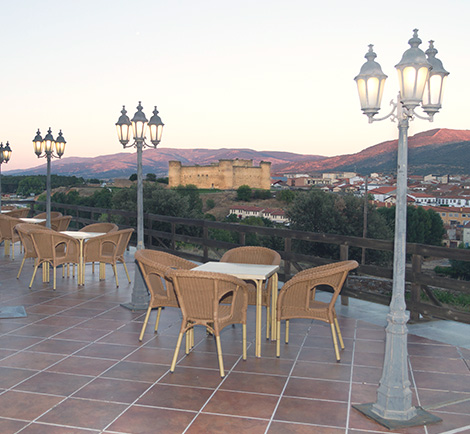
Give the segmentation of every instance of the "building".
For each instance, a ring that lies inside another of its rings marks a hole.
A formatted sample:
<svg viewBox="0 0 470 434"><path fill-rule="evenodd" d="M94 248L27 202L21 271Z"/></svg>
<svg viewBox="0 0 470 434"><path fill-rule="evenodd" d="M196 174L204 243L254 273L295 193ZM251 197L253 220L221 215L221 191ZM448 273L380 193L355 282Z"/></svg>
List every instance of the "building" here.
<svg viewBox="0 0 470 434"><path fill-rule="evenodd" d="M272 221L276 223L285 224L289 223L289 221L285 214L284 210L280 209L264 208L254 206L238 205L233 205L230 209L230 214L234 214L240 219L251 217L262 217Z"/></svg>
<svg viewBox="0 0 470 434"><path fill-rule="evenodd" d="M182 166L181 161L169 161L169 187L176 187L180 185L194 185L198 188L202 188L226 190L236 189L243 185L247 185L252 188L269 190L271 185L271 163L262 161L258 167L253 166L253 160L236 159L234 160L225 159L207 166Z"/></svg>

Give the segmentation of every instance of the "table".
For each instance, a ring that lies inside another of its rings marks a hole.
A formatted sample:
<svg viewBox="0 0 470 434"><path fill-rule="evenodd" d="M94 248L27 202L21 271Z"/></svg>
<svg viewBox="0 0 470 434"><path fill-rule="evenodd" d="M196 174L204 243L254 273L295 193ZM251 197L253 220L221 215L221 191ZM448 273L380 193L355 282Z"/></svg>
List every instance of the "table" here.
<svg viewBox="0 0 470 434"><path fill-rule="evenodd" d="M79 257L78 272L78 285L84 285L84 279L85 281L84 272L84 258L83 245L85 240L99 236L105 235L107 233L95 232L73 231L61 231L60 233L67 235L78 240L80 247Z"/></svg>
<svg viewBox="0 0 470 434"><path fill-rule="evenodd" d="M261 346L262 308L261 304L262 300L262 286L263 282L273 276L272 283L272 297L273 301L272 312L272 330L276 331L276 324L275 317L276 313L278 278L277 273L279 269L279 265L238 264L240 263L208 262L192 269L192 270L197 271L217 272L231 275L239 278L243 280L252 280L256 285L256 314L255 357L261 357Z"/></svg>
<svg viewBox="0 0 470 434"><path fill-rule="evenodd" d="M36 218L20 218L21 221L25 223L37 224L46 222L46 219Z"/></svg>

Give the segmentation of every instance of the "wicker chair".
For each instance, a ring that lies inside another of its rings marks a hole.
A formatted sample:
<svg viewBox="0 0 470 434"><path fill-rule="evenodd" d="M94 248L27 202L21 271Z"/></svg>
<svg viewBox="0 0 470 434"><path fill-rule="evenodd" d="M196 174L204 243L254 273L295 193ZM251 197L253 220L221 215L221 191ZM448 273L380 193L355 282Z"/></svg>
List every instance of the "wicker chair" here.
<svg viewBox="0 0 470 434"><path fill-rule="evenodd" d="M27 258L32 258L36 259L38 256L31 237L30 232L40 230L49 231L53 230L44 227L33 224L25 223L21 223L16 225L14 229L17 233L24 248L24 254L22 262L19 271L17 275L17 279L19 279L25 262Z"/></svg>
<svg viewBox="0 0 470 434"><path fill-rule="evenodd" d="M255 246L242 246L227 251L220 260L220 262L240 263L245 264L276 265L280 265L281 261L281 258L278 252L268 248ZM266 337L268 340L271 321L270 303L272 294L269 289L272 288L272 276L265 284L262 290L262 306L266 307ZM248 305L256 305L256 287L252 282L248 282ZM275 338L275 332L273 329L272 333Z"/></svg>
<svg viewBox="0 0 470 434"><path fill-rule="evenodd" d="M171 279L165 279L165 274L172 269L180 269L189 270L197 266L196 264L174 255L168 253L146 249L142 249L135 252L135 260L138 264L150 295L150 299L148 308L139 339L139 341L142 341L152 309L158 308L157 318L154 329L157 333L162 307L179 307Z"/></svg>
<svg viewBox="0 0 470 434"><path fill-rule="evenodd" d="M183 318L170 370L174 372L182 340L183 334L191 329L196 325L201 325L214 334L216 342L220 374L224 378L224 369L220 338L220 333L223 328L231 324L241 323L243 328L243 360L246 360L246 317L248 302L247 287L246 283L236 277L220 273L213 273L189 270L169 270L166 277L172 280L182 313ZM228 294L232 295L230 304L223 304L219 302ZM188 353L188 344L185 351Z"/></svg>
<svg viewBox="0 0 470 434"><path fill-rule="evenodd" d="M18 208L11 210L6 213L3 214L10 217L19 218L23 218L28 216L30 211L30 209L28 208Z"/></svg>
<svg viewBox="0 0 470 434"><path fill-rule="evenodd" d="M21 241L18 234L14 231L14 227L23 222L18 218L12 217L5 214L0 214L0 238L5 242L4 249L4 255L9 257L10 253L10 245L11 247L11 256L14 260L14 243Z"/></svg>
<svg viewBox="0 0 470 434"><path fill-rule="evenodd" d="M119 228L116 224L104 222L105 223L94 223L83 227L78 231L85 232L94 232L105 233L114 232L119 230Z"/></svg>
<svg viewBox="0 0 470 434"><path fill-rule="evenodd" d="M1 208L1 210L6 211L8 211L16 209L16 206L12 205L2 205Z"/></svg>
<svg viewBox="0 0 470 434"><path fill-rule="evenodd" d="M119 255L121 247L121 238L127 239L126 246L134 229L131 228L118 231L109 232L107 234L92 238L85 242L84 247L84 263L91 262L99 262L102 264L111 264L115 275L116 287L119 287L119 285L116 265L119 260ZM102 275L100 272L100 278Z"/></svg>
<svg viewBox="0 0 470 434"><path fill-rule="evenodd" d="M55 219L63 216L64 215L60 212L54 212L54 211L50 213L50 217L51 219ZM43 212L34 216L34 218L41 219L46 219L47 217L47 212Z"/></svg>
<svg viewBox="0 0 470 434"><path fill-rule="evenodd" d="M44 264L50 264L53 268L53 289L56 290L56 270L57 266L66 264L79 262L79 244L77 240L64 234L51 230L45 229L41 227L29 232L33 243L34 248L37 254L37 259L33 274L29 288L31 288L33 282L39 265Z"/></svg>
<svg viewBox="0 0 470 434"><path fill-rule="evenodd" d="M288 337L289 319L300 318L319 320L330 324L335 353L337 361L340 362L340 357L336 333L337 332L341 348L344 349L344 345L337 318L334 306L349 272L358 267L357 261L342 261L335 263L329 264L304 270L285 283L280 292L277 307L277 357L280 357L280 325L282 320L286 320L286 338L285 342L288 343ZM327 303L315 300L316 289L320 286L328 286L334 291L329 303Z"/></svg>
<svg viewBox="0 0 470 434"><path fill-rule="evenodd" d="M63 217L51 218L51 228L56 231L60 232L62 231L66 231L69 225L72 218L72 216L61 216Z"/></svg>

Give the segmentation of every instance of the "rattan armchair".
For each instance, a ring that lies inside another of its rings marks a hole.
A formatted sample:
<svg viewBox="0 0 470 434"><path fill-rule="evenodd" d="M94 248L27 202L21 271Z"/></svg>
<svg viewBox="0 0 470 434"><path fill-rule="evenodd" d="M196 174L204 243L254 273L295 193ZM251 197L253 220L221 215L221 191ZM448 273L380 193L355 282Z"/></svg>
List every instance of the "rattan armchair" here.
<svg viewBox="0 0 470 434"><path fill-rule="evenodd" d="M37 259L33 274L29 288L31 288L33 282L39 265L44 264L43 266L48 264L53 267L53 289L56 290L56 270L57 266L66 264L79 262L79 245L78 241L71 237L52 230L41 228L36 228L38 229L29 231L35 251L37 255Z"/></svg>
<svg viewBox="0 0 470 434"><path fill-rule="evenodd" d="M33 231L43 230L44 231L52 231L50 229L40 226L34 224L26 223L20 223L15 226L14 230L17 232L24 249L24 253L23 258L19 271L17 275L17 279L19 279L23 269L26 259L31 258L36 259L38 256L31 237L30 232Z"/></svg>
<svg viewBox="0 0 470 434"><path fill-rule="evenodd" d="M84 263L91 262L100 262L100 264L110 264L112 267L114 272L116 283L116 287L119 287L119 284L116 265L119 260L119 256L121 245L121 238L127 239L126 246L134 229L131 228L118 231L109 232L107 234L92 238L86 241L84 245Z"/></svg>
<svg viewBox="0 0 470 434"><path fill-rule="evenodd" d="M164 276L172 269L180 269L189 270L197 266L196 264L174 255L164 252L146 249L142 249L135 252L135 259L140 269L150 295L150 300L145 319L142 328L139 340L142 341L149 319L152 309L158 308L157 318L154 329L157 333L162 307L179 307L172 281Z"/></svg>
<svg viewBox="0 0 470 434"><path fill-rule="evenodd" d="M63 216L55 218L51 218L51 228L56 231L60 232L62 231L66 231L69 225L72 218L72 216Z"/></svg>
<svg viewBox="0 0 470 434"><path fill-rule="evenodd" d="M221 378L225 375L224 371L223 360L220 338L220 333L223 328L232 324L242 324L243 334L243 360L246 360L246 318L248 299L246 283L236 277L220 273L213 273L190 270L170 270L166 276L172 280L183 317L170 371L174 372L183 336L188 331L197 325L202 325L215 336ZM231 295L231 304L220 303L222 299L229 294Z"/></svg>
<svg viewBox="0 0 470 434"><path fill-rule="evenodd" d="M14 243L21 241L18 234L14 231L14 227L22 222L19 218L11 217L5 214L0 214L0 238L5 242L4 249L4 255L9 257L10 253L10 246L11 248L11 256L14 260Z"/></svg>
<svg viewBox="0 0 470 434"><path fill-rule="evenodd" d="M268 248L256 246L242 246L227 251L220 260L220 262L225 262L247 264L270 265L280 265L281 259L279 253L274 250ZM266 337L269 338L270 324L271 326L271 311L270 306L272 294L271 295L272 281L273 277L272 277L266 281L262 289L262 306L266 306ZM248 305L256 305L256 287L253 282L248 282ZM273 339L275 335L275 331L273 329Z"/></svg>
<svg viewBox="0 0 470 434"><path fill-rule="evenodd" d="M55 219L63 216L63 214L61 212L53 211L50 214L50 218L53 219ZM47 217L47 212L43 212L34 216L34 218L41 219L46 219Z"/></svg>
<svg viewBox="0 0 470 434"><path fill-rule="evenodd" d="M19 218L24 218L28 216L30 211L30 209L28 208L18 208L11 210L6 213L3 214L10 217Z"/></svg>
<svg viewBox="0 0 470 434"><path fill-rule="evenodd" d="M337 334L340 342L341 349L345 348L337 318L335 308L335 303L340 293L344 283L350 271L358 267L358 262L350 260L320 266L304 270L296 275L284 284L280 292L277 305L277 357L280 357L280 335L281 321L286 319L286 338L285 342L288 343L289 319L300 318L318 320L330 324L335 353L337 361L340 362ZM334 290L329 303L322 302L315 299L317 287L326 286Z"/></svg>
<svg viewBox="0 0 470 434"><path fill-rule="evenodd" d="M105 233L114 232L119 230L119 228L116 224L112 223L105 222L101 223L95 223L87 225L78 230L84 232L90 232Z"/></svg>

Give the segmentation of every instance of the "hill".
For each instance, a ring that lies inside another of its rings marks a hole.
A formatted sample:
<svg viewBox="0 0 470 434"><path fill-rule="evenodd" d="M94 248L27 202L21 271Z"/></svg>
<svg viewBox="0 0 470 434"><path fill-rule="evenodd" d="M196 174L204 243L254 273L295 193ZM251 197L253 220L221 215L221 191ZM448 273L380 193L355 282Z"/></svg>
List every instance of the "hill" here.
<svg viewBox="0 0 470 434"><path fill-rule="evenodd" d="M155 173L159 176L166 176L168 172L168 160L179 160L185 165L207 165L222 159L252 159L255 165L262 161L270 161L272 165L272 174L305 173L333 171L354 171L360 173L383 172L390 173L396 171L397 140L391 140L372 146L354 154L329 157L314 155L305 155L288 152L264 151L257 151L250 149L233 149L223 148L215 150L207 149L180 149L168 148L148 149L143 151L143 173ZM409 156L409 174L448 173L470 174L470 153L467 149L470 145L470 130L433 129L408 138ZM136 153L118 153L89 158L69 157L54 161L53 172L57 174L106 179L120 177L127 177L136 172ZM19 174L45 174L45 164L30 169L6 172L10 175Z"/></svg>

